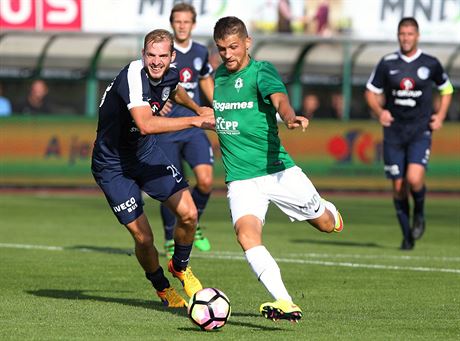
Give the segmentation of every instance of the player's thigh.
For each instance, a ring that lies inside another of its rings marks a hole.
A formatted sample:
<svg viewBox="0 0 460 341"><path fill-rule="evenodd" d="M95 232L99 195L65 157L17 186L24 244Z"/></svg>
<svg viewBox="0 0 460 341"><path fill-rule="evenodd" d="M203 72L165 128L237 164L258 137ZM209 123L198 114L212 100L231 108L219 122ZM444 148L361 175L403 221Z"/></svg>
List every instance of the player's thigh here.
<svg viewBox="0 0 460 341"><path fill-rule="evenodd" d="M97 183L103 192L113 212L121 224L126 225L132 222L140 216L143 212L143 203L141 191L135 180L126 176L122 170L116 171L104 169L96 171L93 170L93 175Z"/></svg>
<svg viewBox="0 0 460 341"><path fill-rule="evenodd" d="M189 164L190 168L194 169L197 165L201 165L203 164L212 166L214 163L214 157L213 153L212 146L207 136L204 131L200 130L196 130L188 139L182 142L181 151L181 157Z"/></svg>
<svg viewBox="0 0 460 341"><path fill-rule="evenodd" d="M428 163L431 152L431 148L432 140L431 133L428 129L424 131L422 131L410 141L407 150L407 162L411 164L419 164L426 168Z"/></svg>
<svg viewBox="0 0 460 341"><path fill-rule="evenodd" d="M162 202L166 201L170 197L175 193L189 186L183 175L171 161L166 157L161 148L155 146L154 149L136 168L136 180L141 190L151 197Z"/></svg>
<svg viewBox="0 0 460 341"><path fill-rule="evenodd" d="M257 181L258 177L254 179L242 180L233 181L227 184L228 191L227 194L233 226L234 226L238 219L247 215L251 215L256 217L261 221L263 226L269 203L268 197L261 192L260 185Z"/></svg>
<svg viewBox="0 0 460 341"><path fill-rule="evenodd" d="M390 140L388 139L384 139L383 146L383 154L384 168L385 174L388 179L397 179L405 176L406 169L406 157L407 151L405 146L397 141Z"/></svg>
<svg viewBox="0 0 460 341"><path fill-rule="evenodd" d="M271 182L266 187L270 200L280 208L292 221L296 220L301 221L315 219L321 216L325 210L324 204L314 185L302 170L299 167L295 166L286 170L270 175Z"/></svg>

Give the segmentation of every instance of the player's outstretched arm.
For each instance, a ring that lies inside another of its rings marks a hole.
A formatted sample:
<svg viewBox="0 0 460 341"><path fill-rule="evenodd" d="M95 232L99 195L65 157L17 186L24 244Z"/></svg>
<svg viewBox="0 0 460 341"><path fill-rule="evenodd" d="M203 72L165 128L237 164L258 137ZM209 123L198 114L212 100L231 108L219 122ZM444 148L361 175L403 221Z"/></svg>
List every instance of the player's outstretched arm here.
<svg viewBox="0 0 460 341"><path fill-rule="evenodd" d="M132 117L141 134L145 135L169 132L177 131L195 127L213 130L215 126L214 116L211 115L188 117L170 118L166 117L154 116L150 107L146 105L131 108L130 111Z"/></svg>
<svg viewBox="0 0 460 341"><path fill-rule="evenodd" d="M308 119L302 116L296 116L295 112L290 104L289 99L287 95L283 93L276 93L269 95L273 105L288 128L289 129L293 129L301 127L303 132L308 127L309 121Z"/></svg>
<svg viewBox="0 0 460 341"><path fill-rule="evenodd" d="M201 107L196 104L190 97L182 86L178 85L177 87L171 95L171 99L178 104L182 105L186 107L196 113L197 115L202 116L207 116L212 115L214 114L212 109L208 107Z"/></svg>

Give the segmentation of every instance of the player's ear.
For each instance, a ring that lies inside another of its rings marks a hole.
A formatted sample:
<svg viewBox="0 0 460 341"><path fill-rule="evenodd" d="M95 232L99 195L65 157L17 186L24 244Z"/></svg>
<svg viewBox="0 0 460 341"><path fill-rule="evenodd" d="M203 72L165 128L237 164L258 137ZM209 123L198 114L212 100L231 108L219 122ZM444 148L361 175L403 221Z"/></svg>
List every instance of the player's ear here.
<svg viewBox="0 0 460 341"><path fill-rule="evenodd" d="M247 50L249 50L250 46L251 48L252 42L252 38L248 36L245 40L245 45Z"/></svg>
<svg viewBox="0 0 460 341"><path fill-rule="evenodd" d="M175 49L172 53L171 58L171 63L174 62L175 58L176 58L176 54Z"/></svg>

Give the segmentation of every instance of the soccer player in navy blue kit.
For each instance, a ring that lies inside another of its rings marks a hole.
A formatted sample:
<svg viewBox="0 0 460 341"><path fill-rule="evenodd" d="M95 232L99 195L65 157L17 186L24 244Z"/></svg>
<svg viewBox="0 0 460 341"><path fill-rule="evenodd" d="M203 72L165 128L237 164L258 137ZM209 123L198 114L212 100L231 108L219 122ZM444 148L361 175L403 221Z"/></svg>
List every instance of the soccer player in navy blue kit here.
<svg viewBox="0 0 460 341"><path fill-rule="evenodd" d="M170 22L174 35L174 44L176 55L174 64L179 73L181 86L185 88L190 97L199 105L201 101L200 88L207 101L212 104L214 83L211 74L213 70L208 61L208 51L206 47L192 40L191 33L196 23L196 10L191 4L179 3L172 8L170 16ZM195 174L196 184L192 190L192 197L197 208L199 221L209 199L212 190L213 174L213 164L214 160L211 143L203 130L196 128L169 133L161 134L157 136L158 145L162 148L166 155L182 173L182 162L186 161ZM173 231L176 217L165 205L161 205L161 213L165 235L165 253L168 258L172 257L174 249ZM172 108L168 103L160 113L168 117L179 117L194 116L193 112L182 106L172 104ZM209 251L211 247L208 239L204 236L199 224L198 224L194 242L195 247L202 251Z"/></svg>
<svg viewBox="0 0 460 341"><path fill-rule="evenodd" d="M172 34L165 30L154 30L145 36L141 59L129 63L117 76L107 88L100 104L97 134L92 157L92 173L119 222L126 227L134 239L136 257L163 303L169 307L185 307L187 302L172 288L159 263L158 253L153 243L153 233L143 209L142 191L151 197L162 202L178 216L175 234L176 247L173 257L168 264L168 269L172 275L180 280L189 297L202 288L200 281L194 276L188 264L197 222L197 211L185 180L182 175L156 144L154 134L196 127L213 129L214 125L213 111L209 108L199 106L189 97L184 89L179 85L179 75L176 69L170 66L175 56ZM169 98L187 107L200 116L173 118L156 116Z"/></svg>
<svg viewBox="0 0 460 341"><path fill-rule="evenodd" d="M414 18L408 17L400 20L398 27L398 38L400 50L383 57L372 74L367 84L366 99L372 111L383 127L383 140L384 168L387 178L392 180L394 206L403 235L401 250L412 250L416 240L421 237L425 229L424 203L426 190L425 183L425 174L431 150L432 132L441 128L451 101L453 88L439 61L435 57L425 54L418 48L419 32L418 22ZM432 87L434 82L442 97L437 112L433 113ZM409 192L412 196L413 204L412 229L410 222Z"/></svg>

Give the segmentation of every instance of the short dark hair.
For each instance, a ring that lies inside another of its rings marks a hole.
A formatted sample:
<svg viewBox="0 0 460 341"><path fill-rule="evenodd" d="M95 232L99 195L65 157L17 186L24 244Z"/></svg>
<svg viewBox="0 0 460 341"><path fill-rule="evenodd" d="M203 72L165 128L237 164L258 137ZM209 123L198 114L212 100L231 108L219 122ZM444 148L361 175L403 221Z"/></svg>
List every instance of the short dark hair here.
<svg viewBox="0 0 460 341"><path fill-rule="evenodd" d="M213 37L215 41L220 40L218 39L223 39L227 36L236 34L242 38L248 38L248 33L246 27L243 21L236 17L232 16L228 16L219 19L215 24Z"/></svg>
<svg viewBox="0 0 460 341"><path fill-rule="evenodd" d="M169 41L170 43L170 51L173 52L174 50L174 39L172 33L166 30L162 29L157 29L150 32L145 36L144 41L144 49L146 49L148 44L152 43L156 43L164 41Z"/></svg>
<svg viewBox="0 0 460 341"><path fill-rule="evenodd" d="M179 3L174 6L171 11L169 20L172 25L174 18L174 13L179 12L188 12L192 13L192 17L193 23L196 23L196 19L197 15L196 11L193 5L186 3Z"/></svg>
<svg viewBox="0 0 460 341"><path fill-rule="evenodd" d="M399 21L398 26L398 33L402 26L413 26L416 28L417 32L419 31L419 27L418 23L414 17L404 17Z"/></svg>

